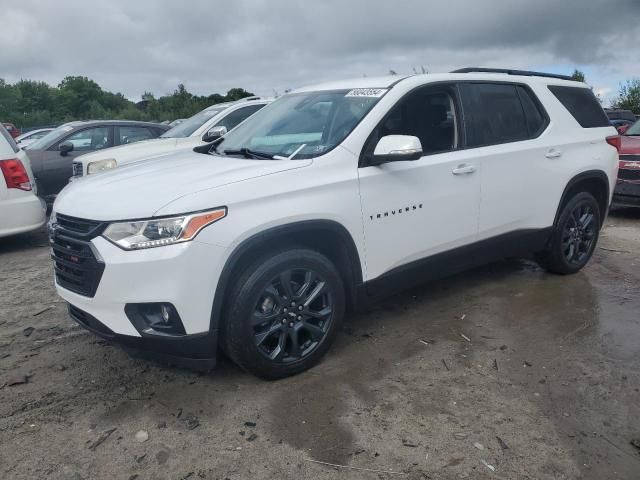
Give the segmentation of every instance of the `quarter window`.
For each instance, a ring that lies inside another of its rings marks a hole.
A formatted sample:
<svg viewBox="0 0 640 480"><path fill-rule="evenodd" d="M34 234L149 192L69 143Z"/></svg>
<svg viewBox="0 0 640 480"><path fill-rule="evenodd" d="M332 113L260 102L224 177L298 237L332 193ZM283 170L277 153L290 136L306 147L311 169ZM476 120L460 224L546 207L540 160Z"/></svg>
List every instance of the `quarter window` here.
<svg viewBox="0 0 640 480"><path fill-rule="evenodd" d="M548 88L583 128L589 128L606 127L610 126L609 119L591 89L582 87L571 87L554 85L550 85Z"/></svg>

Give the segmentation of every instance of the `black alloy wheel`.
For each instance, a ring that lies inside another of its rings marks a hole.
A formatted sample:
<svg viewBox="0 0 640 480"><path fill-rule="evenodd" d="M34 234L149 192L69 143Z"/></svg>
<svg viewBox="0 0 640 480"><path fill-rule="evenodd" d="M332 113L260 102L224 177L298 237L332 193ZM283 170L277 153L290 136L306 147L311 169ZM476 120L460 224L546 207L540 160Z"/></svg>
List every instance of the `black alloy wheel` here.
<svg viewBox="0 0 640 480"><path fill-rule="evenodd" d="M584 201L577 204L573 209L564 227L562 234L562 245L563 253L567 262L574 265L580 265L584 262L586 257L591 253L596 236L597 227L595 223L595 215L592 206L587 202Z"/></svg>
<svg viewBox="0 0 640 480"><path fill-rule="evenodd" d="M310 354L319 344L326 335L332 321L333 305L333 298L325 280L316 271L299 268L285 271L270 281L261 294L252 315L252 325L255 345L262 354L272 361L286 363L298 360Z"/></svg>

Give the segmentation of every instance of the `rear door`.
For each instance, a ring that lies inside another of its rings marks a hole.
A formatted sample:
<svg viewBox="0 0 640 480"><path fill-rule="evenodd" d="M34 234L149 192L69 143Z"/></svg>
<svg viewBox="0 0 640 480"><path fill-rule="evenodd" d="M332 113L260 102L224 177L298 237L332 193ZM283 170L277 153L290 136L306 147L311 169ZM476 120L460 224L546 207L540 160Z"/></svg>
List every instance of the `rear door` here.
<svg viewBox="0 0 640 480"><path fill-rule="evenodd" d="M467 147L482 165L481 181L481 198L479 218L479 240L518 230L548 226L541 224L540 206L544 193L545 182L548 178L550 164L557 162L559 149L543 137L549 122L548 116L533 92L525 85L511 83L477 82L464 82L459 85L465 120Z"/></svg>
<svg viewBox="0 0 640 480"><path fill-rule="evenodd" d="M43 172L39 177L39 181L43 189L42 195L50 195L57 194L67 184L69 179L72 175L72 167L73 159L78 156L83 154L113 146L114 142L114 130L112 125L97 125L74 131L64 137L58 142L50 147L45 153L43 160ZM74 145L74 149L66 155L62 155L59 151L59 145L65 142L70 142Z"/></svg>

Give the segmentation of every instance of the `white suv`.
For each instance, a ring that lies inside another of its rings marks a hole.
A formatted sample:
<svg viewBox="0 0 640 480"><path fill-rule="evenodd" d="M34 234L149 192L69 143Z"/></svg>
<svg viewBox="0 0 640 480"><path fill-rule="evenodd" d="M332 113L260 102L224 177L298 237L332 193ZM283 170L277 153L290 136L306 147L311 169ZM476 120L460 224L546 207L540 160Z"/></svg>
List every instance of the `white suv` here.
<svg viewBox="0 0 640 480"><path fill-rule="evenodd" d="M46 223L46 203L36 196L35 184L28 157L19 147L3 126L0 123L0 237L5 237L38 229Z"/></svg>
<svg viewBox="0 0 640 480"><path fill-rule="evenodd" d="M141 160L172 152L180 148L192 148L210 141L232 129L246 119L271 102L274 98L249 97L233 102L216 104L183 121L157 138L97 151L80 156L73 163L73 181L80 177L105 171Z"/></svg>
<svg viewBox="0 0 640 480"><path fill-rule="evenodd" d="M420 281L506 256L533 255L547 270L565 275L580 270L591 257L611 199L618 165L614 129L588 86L556 76L511 71L477 72L468 69L458 73L358 79L299 89L277 100L211 145L100 175L70 185L57 197L51 231L58 293L69 302L71 317L96 333L131 348L197 367L211 368L218 346L243 368L264 378L279 378L305 370L318 362L331 345L347 310Z"/></svg>

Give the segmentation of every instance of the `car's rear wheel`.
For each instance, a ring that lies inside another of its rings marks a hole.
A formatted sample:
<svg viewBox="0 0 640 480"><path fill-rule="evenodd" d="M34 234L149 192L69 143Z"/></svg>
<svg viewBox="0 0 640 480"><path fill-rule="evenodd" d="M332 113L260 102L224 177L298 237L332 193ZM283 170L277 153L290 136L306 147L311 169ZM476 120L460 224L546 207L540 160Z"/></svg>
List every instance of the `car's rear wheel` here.
<svg viewBox="0 0 640 480"><path fill-rule="evenodd" d="M222 335L222 346L228 356L244 369L262 378L275 379L296 374L314 366L328 350L334 339L344 315L345 305L344 287L339 272L330 260L315 251L304 249L290 249L252 262L236 280L226 304Z"/></svg>
<svg viewBox="0 0 640 480"><path fill-rule="evenodd" d="M575 273L584 267L591 257L595 248L598 239L601 222L601 213L596 199L589 192L580 192L571 198L563 208L553 231L548 248L537 256L538 263L550 272L561 274L570 274Z"/></svg>

